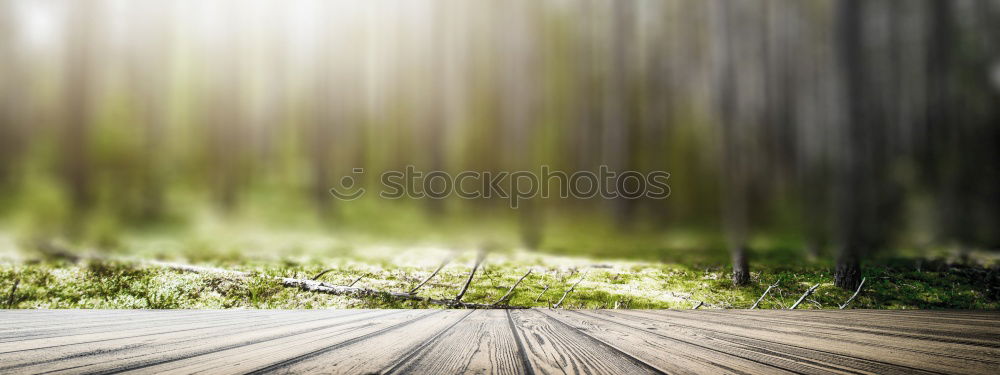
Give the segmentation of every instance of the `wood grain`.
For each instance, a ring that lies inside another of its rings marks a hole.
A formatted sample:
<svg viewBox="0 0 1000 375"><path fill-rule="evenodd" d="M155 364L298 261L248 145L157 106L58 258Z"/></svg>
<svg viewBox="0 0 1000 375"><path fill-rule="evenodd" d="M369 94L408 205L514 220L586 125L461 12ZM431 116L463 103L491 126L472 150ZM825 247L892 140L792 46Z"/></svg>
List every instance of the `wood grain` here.
<svg viewBox="0 0 1000 375"><path fill-rule="evenodd" d="M215 374L275 373L518 374L629 374L658 373L683 374L723 373L878 374L993 374L1000 365L1000 312L953 311L679 310L531 310L225 310L221 311L19 310L0 311L0 374L210 373Z"/></svg>

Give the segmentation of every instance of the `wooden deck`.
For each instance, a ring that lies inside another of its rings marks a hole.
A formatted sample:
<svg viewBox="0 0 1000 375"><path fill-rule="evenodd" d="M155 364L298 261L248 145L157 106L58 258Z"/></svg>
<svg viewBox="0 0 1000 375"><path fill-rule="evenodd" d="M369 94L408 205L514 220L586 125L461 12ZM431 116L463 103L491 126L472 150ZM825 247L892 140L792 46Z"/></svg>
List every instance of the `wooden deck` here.
<svg viewBox="0 0 1000 375"><path fill-rule="evenodd" d="M584 311L539 309L535 310L332 310L286 311L261 310L195 311L184 310L162 311L0 311L0 373L107 373L130 372L155 373L407 373L430 374L475 373L525 374L760 373L866 373L889 374L956 373L1000 374L1000 313L949 311L773 311L658 311L612 310Z"/></svg>

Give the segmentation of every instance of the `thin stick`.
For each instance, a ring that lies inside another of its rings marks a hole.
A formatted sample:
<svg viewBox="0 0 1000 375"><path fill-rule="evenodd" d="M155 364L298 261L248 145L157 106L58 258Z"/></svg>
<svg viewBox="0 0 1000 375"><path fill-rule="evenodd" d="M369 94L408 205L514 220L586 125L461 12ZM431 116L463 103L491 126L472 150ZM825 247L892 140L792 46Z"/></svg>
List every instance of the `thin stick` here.
<svg viewBox="0 0 1000 375"><path fill-rule="evenodd" d="M509 297L517 286L528 276L533 272L529 269L527 273L526 273L519 279L518 279L516 283L512 285L506 293L499 299L493 303L494 306L498 305Z"/></svg>
<svg viewBox="0 0 1000 375"><path fill-rule="evenodd" d="M756 309L761 301L767 296L769 292L779 284L781 280L779 278L774 284L770 285L760 297L750 308L751 309Z"/></svg>
<svg viewBox="0 0 1000 375"><path fill-rule="evenodd" d="M537 303L541 296L549 289L549 285L544 285L543 291L538 294L534 300L534 302L536 302Z"/></svg>
<svg viewBox="0 0 1000 375"><path fill-rule="evenodd" d="M553 306L554 308L558 308L565 299L575 288L578 284L584 280L587 271L585 271L577 281L577 282L572 285L563 295L558 302L554 305Z"/></svg>
<svg viewBox="0 0 1000 375"><path fill-rule="evenodd" d="M15 279L15 281L12 287L8 298L6 302L6 308L9 308L8 309L12 307L15 299L15 294L20 281L20 279Z"/></svg>
<svg viewBox="0 0 1000 375"><path fill-rule="evenodd" d="M703 301L698 301L698 304L691 309L698 309L705 304L704 303Z"/></svg>
<svg viewBox="0 0 1000 375"><path fill-rule="evenodd" d="M485 257L486 254L485 251L480 251L477 256L475 263L469 275L469 276L458 295L454 299L455 302L459 302L467 291L471 283L478 268Z"/></svg>
<svg viewBox="0 0 1000 375"><path fill-rule="evenodd" d="M408 292L410 294L414 294L423 286L427 283L434 277L452 260L454 256L452 255L442 260L442 261L435 271L426 278L418 285Z"/></svg>
<svg viewBox="0 0 1000 375"><path fill-rule="evenodd" d="M317 280L321 277L335 269L331 268L322 271L309 279L313 280Z"/></svg>
<svg viewBox="0 0 1000 375"><path fill-rule="evenodd" d="M843 309L851 303L859 294L862 289L863 285L865 284L866 278L863 278L856 291L855 292L844 304L840 305L839 309Z"/></svg>
<svg viewBox="0 0 1000 375"><path fill-rule="evenodd" d="M349 284L346 286L351 287L352 287L363 278L369 274L366 273L359 276L355 279Z"/></svg>
<svg viewBox="0 0 1000 375"><path fill-rule="evenodd" d="M789 309L795 309L809 296L818 288L820 284L816 284L810 288L800 297L796 303L792 305Z"/></svg>

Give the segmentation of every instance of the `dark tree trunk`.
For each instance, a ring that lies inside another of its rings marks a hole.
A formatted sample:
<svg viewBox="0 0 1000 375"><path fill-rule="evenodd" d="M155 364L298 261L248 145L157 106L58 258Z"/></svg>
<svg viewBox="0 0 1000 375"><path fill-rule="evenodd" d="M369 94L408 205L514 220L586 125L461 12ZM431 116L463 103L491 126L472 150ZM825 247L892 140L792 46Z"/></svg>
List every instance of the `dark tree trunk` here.
<svg viewBox="0 0 1000 375"><path fill-rule="evenodd" d="M839 251L834 278L836 286L847 290L855 290L861 282L861 271L859 255L856 247L847 248L846 246Z"/></svg>
<svg viewBox="0 0 1000 375"><path fill-rule="evenodd" d="M737 79L737 68L734 64L734 44L739 42L730 31L731 23L739 19L731 7L732 2L717 2L714 11L717 18L715 22L716 50L718 64L715 68L718 81L716 103L720 117L722 150L721 167L721 193L723 229L726 235L733 267L733 283L738 286L749 284L749 269L746 246L749 228L748 194L751 189L751 183L749 155L748 124L742 119L744 114L738 110L741 99L738 95L739 83Z"/></svg>
<svg viewBox="0 0 1000 375"><path fill-rule="evenodd" d="M870 195L866 193L874 182L867 179L871 173L866 173L872 166L872 161L866 157L873 152L869 148L871 141L865 125L867 118L864 113L863 71L861 49L862 45L861 4L859 0L845 0L838 3L837 16L837 47L844 82L845 110L845 135L841 142L845 143L842 149L848 154L842 155L838 171L837 191L836 198L838 214L838 253L836 261L835 284L843 289L854 289L860 280L859 247L870 238L864 234L874 229L864 220L869 212L862 208L880 202L872 202Z"/></svg>
<svg viewBox="0 0 1000 375"><path fill-rule="evenodd" d="M746 246L741 245L735 247L730 250L731 259L733 267L732 280L734 285L739 286L743 286L749 284L750 280L750 272L748 263Z"/></svg>

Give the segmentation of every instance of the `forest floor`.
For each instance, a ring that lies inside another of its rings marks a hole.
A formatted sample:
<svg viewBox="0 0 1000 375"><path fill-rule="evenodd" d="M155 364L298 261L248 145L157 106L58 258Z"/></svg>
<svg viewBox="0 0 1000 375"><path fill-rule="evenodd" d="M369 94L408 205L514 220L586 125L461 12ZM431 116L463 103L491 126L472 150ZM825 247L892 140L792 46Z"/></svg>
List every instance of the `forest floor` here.
<svg viewBox="0 0 1000 375"><path fill-rule="evenodd" d="M377 295L368 297L322 294L283 286L275 276L310 280L325 270L330 270L317 279L333 285L347 285L358 279L355 286L390 292L408 292L447 259L452 261L415 294L422 297L451 300L461 290L476 260L476 251L441 247L380 245L351 246L324 238L313 238L282 249L273 244L288 244L280 238L262 242L232 242L225 245L180 243L162 239L137 239L125 242L124 251L82 252L90 255L72 261L27 250L8 237L0 239L0 308L122 308L126 309L223 308L407 308L438 307L423 301L405 301ZM612 259L608 257L570 256L520 250L488 252L462 302L490 304L498 300L529 268L532 272L513 292L508 303L516 306L545 307L555 305L570 287L583 278L561 305L566 308L676 308L749 308L771 284L777 284L760 303L759 309L789 308L811 285L820 285L798 308L803 309L836 309L854 293L833 286L832 265L824 261L775 261L772 255L753 263L752 284L736 288L729 280L729 271L723 262L692 263ZM850 308L889 309L1000 309L1000 273L994 260L958 261L943 258L912 257L871 260L863 267L866 284ZM247 276L184 272L142 262L154 259L247 272Z"/></svg>

